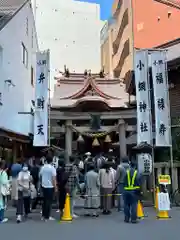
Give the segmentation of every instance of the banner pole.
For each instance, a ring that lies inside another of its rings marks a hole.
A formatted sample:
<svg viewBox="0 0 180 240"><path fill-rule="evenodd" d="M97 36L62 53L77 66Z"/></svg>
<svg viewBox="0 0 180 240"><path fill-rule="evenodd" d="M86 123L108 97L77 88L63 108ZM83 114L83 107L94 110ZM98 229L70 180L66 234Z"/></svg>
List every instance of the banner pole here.
<svg viewBox="0 0 180 240"><path fill-rule="evenodd" d="M48 48L48 144L49 148L51 144L51 113L50 98L50 51Z"/></svg>
<svg viewBox="0 0 180 240"><path fill-rule="evenodd" d="M173 152L172 139L171 118L170 101L169 89L168 76L167 58L167 50L164 50L165 56L165 70L166 80L165 78L167 89L167 97L168 101L167 101L169 116L169 129L170 145L171 143L170 148L170 162L171 174L171 178L172 192L174 192L175 191L174 186L174 180L175 178L173 169L174 165L173 158Z"/></svg>
<svg viewBox="0 0 180 240"><path fill-rule="evenodd" d="M148 82L149 96L150 110L149 109L150 113L148 114L150 114L151 130L151 142L152 152L151 150L152 158L152 179L153 195L153 203L154 205L156 200L155 185L155 169L154 164L155 166L154 159L154 138L152 128L153 123L152 116L152 110L153 112L152 105L152 101L153 91L153 87L151 87L150 82L150 78L149 67L148 70ZM149 65L149 54L150 54L149 50L147 50L148 54L147 53L148 61L148 67Z"/></svg>

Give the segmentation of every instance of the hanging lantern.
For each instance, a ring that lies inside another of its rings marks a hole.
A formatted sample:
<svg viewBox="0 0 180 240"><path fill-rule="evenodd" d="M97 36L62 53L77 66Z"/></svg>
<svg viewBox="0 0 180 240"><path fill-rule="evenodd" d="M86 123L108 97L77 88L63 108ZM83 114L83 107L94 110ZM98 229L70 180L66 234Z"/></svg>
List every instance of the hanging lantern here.
<svg viewBox="0 0 180 240"><path fill-rule="evenodd" d="M84 142L84 137L83 139L82 135L79 135L78 139L76 140L79 142Z"/></svg>
<svg viewBox="0 0 180 240"><path fill-rule="evenodd" d="M111 137L108 135L106 135L104 142L107 143L111 143L112 141L111 142Z"/></svg>
<svg viewBox="0 0 180 240"><path fill-rule="evenodd" d="M99 139L95 138L92 144L92 146L99 146L100 145L98 140Z"/></svg>

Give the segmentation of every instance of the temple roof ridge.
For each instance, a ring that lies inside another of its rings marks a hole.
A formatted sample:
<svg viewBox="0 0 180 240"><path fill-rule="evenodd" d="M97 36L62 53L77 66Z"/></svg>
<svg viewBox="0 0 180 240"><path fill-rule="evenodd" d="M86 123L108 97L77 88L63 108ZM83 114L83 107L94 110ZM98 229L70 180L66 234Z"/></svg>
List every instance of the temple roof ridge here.
<svg viewBox="0 0 180 240"><path fill-rule="evenodd" d="M128 102L129 97L125 90L125 86L122 79L116 78L111 78L107 76L102 77L98 74L91 74L89 75L79 74L70 74L68 77L63 75L54 77L57 81L57 83L55 86L54 96L52 102L60 103L60 105L72 107L76 105L80 100L89 101L93 100L94 101L104 101L112 107L120 107L124 106L124 102Z"/></svg>

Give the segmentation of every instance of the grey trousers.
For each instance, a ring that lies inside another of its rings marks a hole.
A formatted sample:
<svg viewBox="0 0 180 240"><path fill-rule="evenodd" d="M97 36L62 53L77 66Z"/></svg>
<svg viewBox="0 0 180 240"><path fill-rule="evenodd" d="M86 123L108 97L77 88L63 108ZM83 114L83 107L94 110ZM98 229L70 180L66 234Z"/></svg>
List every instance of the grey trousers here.
<svg viewBox="0 0 180 240"><path fill-rule="evenodd" d="M110 211L112 207L112 196L107 196L110 194L112 194L112 189L110 188L102 188L103 200L103 206L102 206L104 211Z"/></svg>

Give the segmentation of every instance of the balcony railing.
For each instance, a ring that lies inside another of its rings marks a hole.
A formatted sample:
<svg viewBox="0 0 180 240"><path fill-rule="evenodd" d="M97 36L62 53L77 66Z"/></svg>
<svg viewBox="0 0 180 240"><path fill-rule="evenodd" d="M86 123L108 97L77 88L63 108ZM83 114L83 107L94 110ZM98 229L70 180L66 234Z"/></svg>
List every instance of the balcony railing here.
<svg viewBox="0 0 180 240"><path fill-rule="evenodd" d="M114 56L118 51L118 50L122 37L124 30L129 23L128 10L129 9L126 9L122 17L122 19L120 27L118 28L117 35L115 35L115 39L113 43L113 50Z"/></svg>
<svg viewBox="0 0 180 240"><path fill-rule="evenodd" d="M116 68L114 70L114 75L115 77L119 77L121 73L123 66L127 57L129 56L130 52L130 43L129 39L127 40L126 40L123 46L123 49L119 58L119 60L116 65Z"/></svg>

